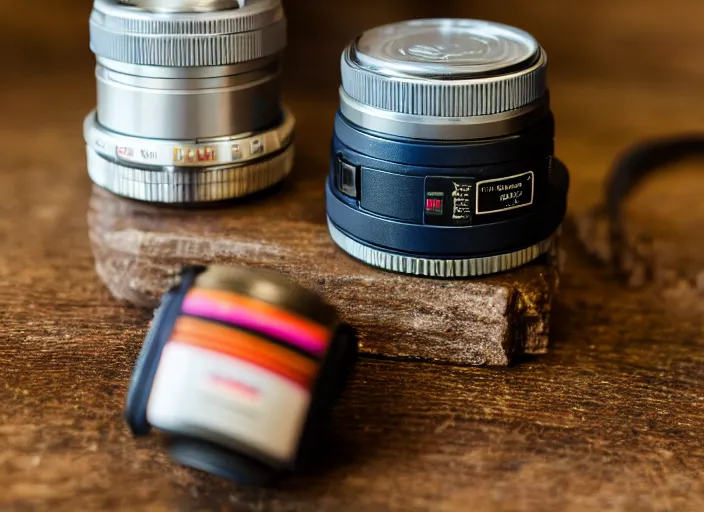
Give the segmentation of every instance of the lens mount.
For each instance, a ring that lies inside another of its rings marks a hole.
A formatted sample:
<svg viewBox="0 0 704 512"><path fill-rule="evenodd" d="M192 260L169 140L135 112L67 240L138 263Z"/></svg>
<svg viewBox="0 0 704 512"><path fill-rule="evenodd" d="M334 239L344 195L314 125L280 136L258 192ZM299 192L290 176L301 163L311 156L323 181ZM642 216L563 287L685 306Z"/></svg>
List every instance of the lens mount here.
<svg viewBox="0 0 704 512"><path fill-rule="evenodd" d="M377 248L361 242L347 235L336 227L328 217L328 225L331 236L337 245L350 255L372 266L395 272L427 277L444 278L456 278L477 277L511 270L530 262L553 249L555 239L553 235L544 240L525 248L510 252L492 256L462 258L458 259L445 259L431 258L391 252L382 248Z"/></svg>

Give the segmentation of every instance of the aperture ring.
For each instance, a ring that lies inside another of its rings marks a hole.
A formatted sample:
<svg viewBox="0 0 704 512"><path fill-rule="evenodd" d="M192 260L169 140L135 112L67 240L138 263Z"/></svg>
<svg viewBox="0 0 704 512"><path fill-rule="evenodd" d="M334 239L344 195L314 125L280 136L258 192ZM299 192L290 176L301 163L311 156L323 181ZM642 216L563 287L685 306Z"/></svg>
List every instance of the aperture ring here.
<svg viewBox="0 0 704 512"><path fill-rule="evenodd" d="M342 86L345 92L353 99L365 105L383 110L405 114L456 118L491 115L509 111L529 105L543 96L546 90L546 74L547 56L542 49L538 60L530 68L508 74L476 79L439 81L407 77L402 78L382 75L363 68L352 60L350 47L342 54L341 65Z"/></svg>
<svg viewBox="0 0 704 512"><path fill-rule="evenodd" d="M118 195L144 201L163 203L196 203L227 200L248 195L262 190L271 186L285 178L291 171L294 155L294 147L292 143L283 151L269 158L241 165L216 167L201 169L186 168L172 169L161 168L149 169L130 167L105 159L87 146L88 168L89 174L94 183Z"/></svg>

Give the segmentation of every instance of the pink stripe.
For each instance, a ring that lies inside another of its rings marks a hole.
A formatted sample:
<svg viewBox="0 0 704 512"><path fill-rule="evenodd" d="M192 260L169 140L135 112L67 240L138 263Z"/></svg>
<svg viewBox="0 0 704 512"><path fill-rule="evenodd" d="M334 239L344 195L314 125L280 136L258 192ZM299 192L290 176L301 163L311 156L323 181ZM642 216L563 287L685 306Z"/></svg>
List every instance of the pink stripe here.
<svg viewBox="0 0 704 512"><path fill-rule="evenodd" d="M286 341L293 345L316 355L322 355L326 347L325 342L311 338L309 334L297 327L248 309L230 304L226 305L201 297L186 296L182 305L182 311L187 314L218 320L258 331L270 336Z"/></svg>

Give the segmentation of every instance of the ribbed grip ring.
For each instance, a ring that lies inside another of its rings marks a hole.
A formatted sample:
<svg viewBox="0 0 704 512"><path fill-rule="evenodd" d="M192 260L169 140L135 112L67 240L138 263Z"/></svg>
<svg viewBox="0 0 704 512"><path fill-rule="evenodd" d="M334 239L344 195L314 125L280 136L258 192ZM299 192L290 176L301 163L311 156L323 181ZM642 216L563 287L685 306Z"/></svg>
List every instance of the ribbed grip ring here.
<svg viewBox="0 0 704 512"><path fill-rule="evenodd" d="M343 250L352 256L372 266L395 272L435 278L456 278L475 277L502 272L516 268L534 260L540 256L553 250L555 245L555 239L554 235L529 247L498 255L481 257L452 259L444 259L436 258L432 259L388 252L365 245L347 236L334 225L328 217L328 228L334 242Z"/></svg>
<svg viewBox="0 0 704 512"><path fill-rule="evenodd" d="M99 57L140 65L188 67L229 65L270 56L283 50L286 44L286 22L281 4L278 0L257 0L247 4L244 8L202 13L158 14L119 4L112 0L96 0L90 19L90 48Z"/></svg>
<svg viewBox="0 0 704 512"><path fill-rule="evenodd" d="M294 156L294 146L291 144L284 150L271 158L238 165L202 169L184 168L177 172L172 172L156 169L150 170L126 166L106 159L89 147L86 148L89 175L94 183L117 195L143 201L163 203L196 203L227 200L252 194L278 183L290 173Z"/></svg>
<svg viewBox="0 0 704 512"><path fill-rule="evenodd" d="M450 80L387 76L363 68L352 61L350 48L342 54L341 65L342 85L345 92L351 97L359 102L372 107L404 114L444 117L464 117L490 115L505 112L523 107L541 98L546 92L546 72L547 56L542 49L537 61L527 69L504 75L475 79Z"/></svg>

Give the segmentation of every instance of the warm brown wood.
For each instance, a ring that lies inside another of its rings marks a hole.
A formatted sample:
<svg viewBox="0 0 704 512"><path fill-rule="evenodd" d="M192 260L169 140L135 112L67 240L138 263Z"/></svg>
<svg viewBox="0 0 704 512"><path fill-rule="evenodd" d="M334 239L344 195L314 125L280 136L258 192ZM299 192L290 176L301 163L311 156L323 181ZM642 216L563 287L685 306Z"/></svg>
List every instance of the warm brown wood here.
<svg viewBox="0 0 704 512"><path fill-rule="evenodd" d="M91 196L88 217L90 236L97 272L115 297L143 307L155 307L159 298L172 284L184 264L215 262L266 268L285 273L304 286L321 294L359 334L361 353L372 355L462 364L504 366L526 354L538 354L547 352L550 310L559 277L551 255L513 272L481 279L456 281L408 277L372 268L350 258L335 246L319 213L324 212L324 166L320 172L301 180L293 179L259 197L216 209L190 210L164 208L119 198L97 187Z"/></svg>
<svg viewBox="0 0 704 512"><path fill-rule="evenodd" d="M676 295L673 287L628 288L597 261L586 256L569 225L564 238L566 259L553 319L551 352L505 369L472 368L363 358L337 411L316 473L290 480L275 490L252 490L170 463L156 437L134 442L119 417L129 377L150 314L114 300L95 273L86 218L91 189L85 170L79 123L94 101L91 65L84 29L89 3L36 1L31 3L7 2L0 18L0 48L18 48L1 69L0 192L0 474L0 510L89 510L462 511L704 511L704 300L700 294ZM287 99L314 140L299 140L300 175L325 165L328 137L335 104L336 58L314 71L303 66L316 55L332 57L347 38L362 27L397 18L443 14L485 17L521 24L545 41L551 56L551 91L558 129L558 152L572 169L571 212L578 217L600 201L602 180L614 156L627 145L652 135L703 128L701 55L704 6L699 0L638 0L578 2L447 2L446 8L429 2L310 2L290 5L293 37ZM703 182L693 167L649 182L629 206L629 219L659 240L665 267L691 274L704 252L701 236L690 236L700 226Z"/></svg>

